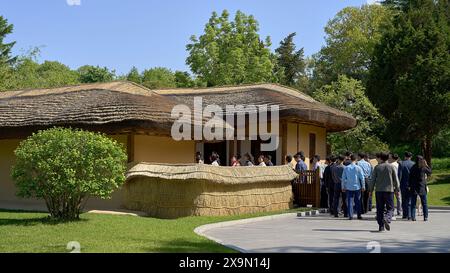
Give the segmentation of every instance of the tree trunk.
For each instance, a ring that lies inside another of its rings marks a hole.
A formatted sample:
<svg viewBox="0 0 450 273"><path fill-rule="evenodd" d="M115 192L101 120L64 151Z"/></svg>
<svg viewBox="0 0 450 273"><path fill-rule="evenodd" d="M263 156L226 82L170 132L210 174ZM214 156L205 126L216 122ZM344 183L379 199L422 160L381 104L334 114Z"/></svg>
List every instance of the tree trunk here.
<svg viewBox="0 0 450 273"><path fill-rule="evenodd" d="M430 167L431 167L432 151L432 140L431 136L426 135L421 144L422 147L422 151L424 158L427 162Z"/></svg>

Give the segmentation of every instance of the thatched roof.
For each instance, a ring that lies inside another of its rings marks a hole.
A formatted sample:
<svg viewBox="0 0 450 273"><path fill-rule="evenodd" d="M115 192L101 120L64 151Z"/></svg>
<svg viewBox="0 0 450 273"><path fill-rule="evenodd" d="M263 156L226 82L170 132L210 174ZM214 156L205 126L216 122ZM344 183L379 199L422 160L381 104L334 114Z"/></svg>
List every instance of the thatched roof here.
<svg viewBox="0 0 450 273"><path fill-rule="evenodd" d="M17 137L27 135L36 130L56 126L69 126L100 131L108 133L121 133L133 131L143 131L158 135L170 135L170 129L174 120L170 116L172 109L178 102L170 98L162 96L142 86L129 82L111 82L109 83L98 83L47 89L34 89L0 92L0 138Z"/></svg>
<svg viewBox="0 0 450 273"><path fill-rule="evenodd" d="M261 167L257 166L249 167L231 167L215 166L203 164L162 164L141 162L131 167L126 174L126 181L130 181L134 178L141 177L146 177L185 181L187 180L202 181L207 181L215 183L232 184L241 184L266 182L289 181L293 179L297 176L296 172L287 165L268 167Z"/></svg>
<svg viewBox="0 0 450 273"><path fill-rule="evenodd" d="M348 114L327 106L296 90L272 84L265 84L242 86L196 89L181 89L151 90L131 82L118 81L118 82L86 84L81 85L47 89L32 89L0 92L0 138L13 138L26 136L37 130L57 126L68 126L110 133L122 133L133 132L169 136L172 125L174 121L171 117L172 108L178 104L188 104L193 111L202 111L193 107L194 96L201 96L203 100L203 105L216 104L224 108L228 105L272 105L276 104L280 106L280 118L287 120L292 120L324 127L329 131L339 131L351 128L356 125L356 120ZM204 118L203 123L208 120Z"/></svg>
<svg viewBox="0 0 450 273"><path fill-rule="evenodd" d="M356 120L349 114L316 101L311 97L297 90L274 84L258 84L254 85L247 85L226 87L187 89L169 89L155 90L156 93L175 99L184 104L193 105L193 98L200 95L203 99L203 105L216 104L220 106L224 109L226 105L280 105L280 119L291 120L311 124L324 127L330 132L337 131L341 131L352 128L356 125Z"/></svg>

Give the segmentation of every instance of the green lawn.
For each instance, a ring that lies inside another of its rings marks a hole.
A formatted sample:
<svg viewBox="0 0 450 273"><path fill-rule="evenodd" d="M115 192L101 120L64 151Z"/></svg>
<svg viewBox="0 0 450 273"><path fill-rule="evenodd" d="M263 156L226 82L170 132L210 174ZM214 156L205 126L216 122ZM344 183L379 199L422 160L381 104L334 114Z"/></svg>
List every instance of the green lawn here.
<svg viewBox="0 0 450 273"><path fill-rule="evenodd" d="M439 206L450 206L450 170L438 170L433 172L433 174L428 182L428 184L430 191L428 195L428 201L430 205Z"/></svg>
<svg viewBox="0 0 450 273"><path fill-rule="evenodd" d="M306 209L296 209L292 210L253 214L238 216L210 217L186 217L172 220L143 217L84 213L79 221L60 223L49 220L46 213L0 210L0 252L69 252L66 248L68 242L73 241L79 242L81 246L81 252L235 252L214 242L195 234L193 230L199 226L210 223L289 212L295 212Z"/></svg>

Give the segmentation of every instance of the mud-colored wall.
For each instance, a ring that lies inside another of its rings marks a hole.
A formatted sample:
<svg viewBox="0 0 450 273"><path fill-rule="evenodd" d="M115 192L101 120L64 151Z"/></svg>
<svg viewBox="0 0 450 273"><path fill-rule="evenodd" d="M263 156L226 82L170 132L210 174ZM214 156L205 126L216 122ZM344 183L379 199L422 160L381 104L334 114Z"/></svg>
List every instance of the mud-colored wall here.
<svg viewBox="0 0 450 273"><path fill-rule="evenodd" d="M302 151L305 153L306 161L307 165L309 166L310 139L308 135L312 133L316 135L315 155L316 154L320 155L321 159L325 159L326 155L326 129L321 127L310 125L295 123L287 123L287 146L287 154L294 156L297 152Z"/></svg>

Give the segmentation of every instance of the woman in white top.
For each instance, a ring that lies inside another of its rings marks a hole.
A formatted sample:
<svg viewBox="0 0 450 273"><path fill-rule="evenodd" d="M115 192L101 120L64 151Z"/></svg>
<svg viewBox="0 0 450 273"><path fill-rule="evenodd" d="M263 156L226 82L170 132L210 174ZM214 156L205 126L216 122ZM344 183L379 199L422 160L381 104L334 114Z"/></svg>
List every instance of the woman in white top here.
<svg viewBox="0 0 450 273"><path fill-rule="evenodd" d="M262 155L261 154L258 158L258 164L259 162L258 166L266 166L265 162L264 161L264 156Z"/></svg>
<svg viewBox="0 0 450 273"><path fill-rule="evenodd" d="M211 165L216 166L220 166L218 159L219 161L219 157L217 153L213 152L210 158L212 163L211 164Z"/></svg>
<svg viewBox="0 0 450 273"><path fill-rule="evenodd" d="M394 167L395 173L398 177L400 181L401 180L401 176L399 174L399 165L398 161L399 157L398 154L390 153L389 152L389 157L388 162ZM394 193L396 200L397 198L396 206L397 212L397 216L401 215L403 211L402 212L401 194L399 191Z"/></svg>

